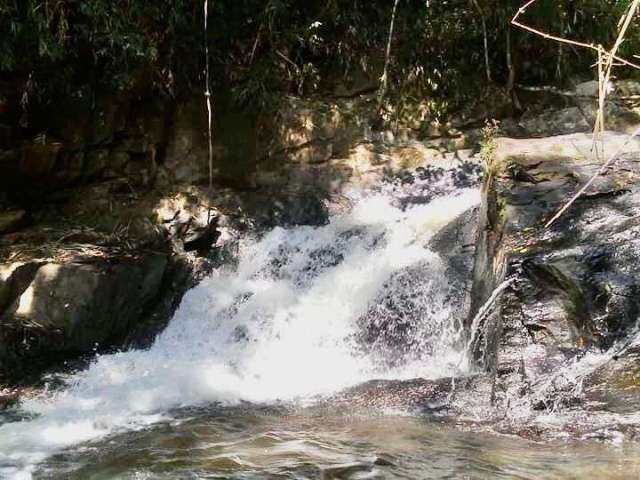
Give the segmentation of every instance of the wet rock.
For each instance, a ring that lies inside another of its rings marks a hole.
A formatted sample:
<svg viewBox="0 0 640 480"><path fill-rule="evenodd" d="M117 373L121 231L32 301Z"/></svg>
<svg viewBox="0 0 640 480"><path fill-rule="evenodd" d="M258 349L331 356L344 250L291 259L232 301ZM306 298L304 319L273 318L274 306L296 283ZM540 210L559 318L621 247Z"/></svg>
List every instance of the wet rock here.
<svg viewBox="0 0 640 480"><path fill-rule="evenodd" d="M603 162L590 156L591 135L576 134L542 139L500 140L493 172L484 185L475 263L471 318L505 278L513 278L513 283L497 301L481 332L487 341L480 342L475 354L480 364L496 374L496 390L501 401L508 402L535 389L542 409L582 402L573 390L575 386L563 376L561 382L553 376L563 371L589 351L603 351L630 335L640 313L640 220L637 215L640 207L640 152L640 143L633 139L613 167L597 178L592 187L562 216L548 229L544 225L583 184L597 172ZM627 139L626 135L608 132L603 135L604 149L609 153L616 151ZM537 400L532 395L533 409Z"/></svg>
<svg viewBox="0 0 640 480"><path fill-rule="evenodd" d="M460 306L460 312L468 311L470 301L471 283L475 250L475 243L477 226L478 208L474 208L465 212L444 228L431 240L429 246L441 256L447 263L446 278L451 281L455 298L450 299L453 303Z"/></svg>
<svg viewBox="0 0 640 480"><path fill-rule="evenodd" d="M425 302L425 297L437 296L443 294L449 297L458 296L450 289L442 288L443 292L433 291L429 288L429 274L433 274L435 268L428 263L400 270L390 277L375 300L357 322L359 328L355 338L359 347L383 369L389 369L407 364L434 355L435 345L430 342L425 342L425 338L436 338L442 326L434 318L425 323L425 318L429 318L432 313L430 302Z"/></svg>
<svg viewBox="0 0 640 480"><path fill-rule="evenodd" d="M327 208L322 199L312 194L298 194L300 195L286 196L282 197L274 202L268 215L270 217L265 224L290 226L291 225L323 225L327 223L328 219L328 213Z"/></svg>
<svg viewBox="0 0 640 480"><path fill-rule="evenodd" d="M620 354L612 357L588 376L585 380L585 394L586 400L602 408L615 413L634 413L640 411L640 345L636 343Z"/></svg>
<svg viewBox="0 0 640 480"><path fill-rule="evenodd" d="M483 375L474 375L460 378L447 377L433 380L422 378L403 380L373 380L348 388L329 396L319 399L316 405L307 409L309 413L334 413L342 414L346 411L353 413L364 413L397 411L438 415L457 415L471 411L480 412L490 401L492 383L490 377Z"/></svg>
<svg viewBox="0 0 640 480"><path fill-rule="evenodd" d="M150 348L156 337L166 326L170 321L174 313L179 306L185 292L198 284L203 278L211 273L215 263L203 258L194 259L187 256L173 254L168 260L159 292L142 317L127 331L124 339L120 344L125 348Z"/></svg>
<svg viewBox="0 0 640 480"><path fill-rule="evenodd" d="M405 410L437 411L449 406L450 395L454 389L455 382L449 377L437 380L416 379L403 381L393 380L373 380L345 390L330 397L331 408L340 409L347 408L356 410L376 410L380 411L396 409Z"/></svg>

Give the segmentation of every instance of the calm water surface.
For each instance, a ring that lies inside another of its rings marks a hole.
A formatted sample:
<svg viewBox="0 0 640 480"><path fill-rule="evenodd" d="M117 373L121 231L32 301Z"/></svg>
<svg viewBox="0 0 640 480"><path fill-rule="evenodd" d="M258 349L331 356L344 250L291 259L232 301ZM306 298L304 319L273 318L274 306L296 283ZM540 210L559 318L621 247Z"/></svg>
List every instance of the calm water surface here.
<svg viewBox="0 0 640 480"><path fill-rule="evenodd" d="M34 478L92 479L435 479L464 478L542 479L571 479L575 478L616 479L640 478L640 447L630 442L617 446L596 442L539 444L516 438L473 432L426 417L412 416L315 416L235 409L182 411L182 418L141 431L118 435L53 456L35 472Z"/></svg>

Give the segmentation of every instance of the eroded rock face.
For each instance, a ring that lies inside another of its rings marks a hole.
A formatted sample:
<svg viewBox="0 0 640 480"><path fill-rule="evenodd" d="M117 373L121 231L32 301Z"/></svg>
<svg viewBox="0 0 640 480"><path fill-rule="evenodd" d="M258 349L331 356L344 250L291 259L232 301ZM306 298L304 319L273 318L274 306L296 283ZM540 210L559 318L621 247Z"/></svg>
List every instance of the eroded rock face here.
<svg viewBox="0 0 640 480"><path fill-rule="evenodd" d="M440 255L446 263L446 276L452 287L452 303L459 306L458 310L461 317L456 319L462 321L462 316L469 311L470 299L475 248L475 240L477 233L478 208L472 208L461 215L436 235L430 242L430 247Z"/></svg>
<svg viewBox="0 0 640 480"><path fill-rule="evenodd" d="M640 145L636 139L631 141L613 167L597 178L592 187L557 221L548 229L544 225L587 180L599 170L602 161L591 157L592 136L586 133L532 140L499 140L495 170L484 186L474 276L473 313L505 278L513 277L513 283L498 300L494 311L476 333L487 338L487 342L479 342L475 354L481 364L496 375L497 402L504 404L535 392L530 399L538 409L552 408L560 395L554 378L588 352L598 355L629 336L637 322L640 311L640 197ZM609 156L627 141L627 136L607 132L603 137L604 152ZM604 365L592 377L592 397L598 397L598 379L608 371L617 371L616 360L603 356ZM632 355L624 355L627 367L638 359ZM584 401L579 395L570 401ZM575 376L581 379L586 373L581 372Z"/></svg>

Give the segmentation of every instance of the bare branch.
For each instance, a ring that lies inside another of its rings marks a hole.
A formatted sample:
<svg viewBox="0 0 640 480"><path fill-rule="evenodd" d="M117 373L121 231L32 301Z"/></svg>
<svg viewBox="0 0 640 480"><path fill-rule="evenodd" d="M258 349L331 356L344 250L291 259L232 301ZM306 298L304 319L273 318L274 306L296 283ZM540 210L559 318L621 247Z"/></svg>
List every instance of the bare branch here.
<svg viewBox="0 0 640 480"><path fill-rule="evenodd" d="M591 178L545 225L545 228L550 227L563 213L567 211L578 198L585 193L587 189L591 186L598 176L602 175L624 150L631 140L640 134L640 127L638 127L632 134L628 136L624 143L611 155Z"/></svg>
<svg viewBox="0 0 640 480"><path fill-rule="evenodd" d="M581 42L553 35L536 29L523 23L518 20L526 11L530 6L538 0L529 0L526 4L519 8L511 21L513 25L535 34L549 40L552 40L579 47L590 49L597 52L600 47L597 45L590 43ZM612 58L626 65L640 70L640 65L636 64L614 54Z"/></svg>
<svg viewBox="0 0 640 480"><path fill-rule="evenodd" d="M518 20L536 0L530 0L520 7L512 19L512 24L537 35L562 43L589 49L596 51L598 58L598 108L593 133L593 149L598 158L597 141L605 126L604 118L605 112L605 103L612 71L617 61L624 65L640 69L638 65L616 55L623 41L628 28L640 4L640 0L634 0L620 20L619 24L621 26L614 44L608 52L600 45L596 45L555 36L541 31L520 22ZM597 177L605 172L629 141L640 133L639 127L609 159L605 161L599 170L556 214L545 226L546 229L553 224L593 183Z"/></svg>

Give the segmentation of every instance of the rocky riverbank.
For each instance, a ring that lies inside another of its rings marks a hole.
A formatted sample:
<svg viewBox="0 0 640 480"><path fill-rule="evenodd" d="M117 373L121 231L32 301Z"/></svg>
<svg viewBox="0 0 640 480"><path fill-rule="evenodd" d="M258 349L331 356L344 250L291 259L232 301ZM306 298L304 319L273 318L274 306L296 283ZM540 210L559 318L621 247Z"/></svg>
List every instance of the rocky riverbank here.
<svg viewBox="0 0 640 480"><path fill-rule="evenodd" d="M498 413L511 420L519 417L535 425L538 418L550 413L567 415L557 428L568 428L578 435L596 431L638 430L638 422L632 418L638 407L637 361L638 289L640 285L640 226L638 215L640 163L640 142L636 139L629 141L625 134L607 132L602 137L598 159L593 152L591 134L577 134L530 140L500 139L497 143L494 168L484 183L474 275L473 314L502 282L510 278L511 284L498 299L491 313L474 326L474 356L492 376L491 402ZM570 197L598 171L605 156L622 149L618 159L568 211L549 227L544 226ZM631 417L610 415L622 412L620 403Z"/></svg>
<svg viewBox="0 0 640 480"><path fill-rule="evenodd" d="M130 346L148 346L169 320L185 292L219 264L233 260L238 237L277 225L321 225L331 213L350 208L347 193L372 186L390 176L410 185L414 177L438 179L446 169L456 168L460 187L483 168L480 151L481 124L469 118L456 126L429 130L407 123L391 132L372 130L371 99L365 95L331 101L289 99L276 121L264 127L231 111L227 124L216 129L214 189L207 188L207 137L201 99L191 99L177 105L135 110L126 101L79 128L69 128L19 144L6 144L0 156L9 173L4 176L0 228L0 385L25 385L54 363ZM517 402L536 414L565 405L594 406L602 412L620 412L637 402L637 347L631 339L639 308L636 234L638 142L632 142L611 170L564 216L548 230L542 226L599 167L602 160L592 157L588 129L594 113L589 107L594 85L580 86L574 105L531 113L502 123L500 134L521 139L499 138L483 188L482 208L464 214L433 239L431 247L444 256L451 281L458 285L461 320L469 311L467 326L482 375L452 384L449 379L438 382L438 410L456 411L463 416L476 407L494 419L504 418ZM604 152L613 152L636 122L635 109L616 100L606 106L617 132L608 132L603 139ZM607 351L618 344L618 349L574 381L556 383L549 373L569 367L592 352ZM472 333L473 315L504 279L513 282ZM410 398L414 408L431 388L426 380ZM635 85L620 83L620 98L633 98ZM2 404L18 398L14 387L1 390ZM394 386L394 402L402 404L402 386ZM538 138L555 133L568 135Z"/></svg>
<svg viewBox="0 0 640 480"><path fill-rule="evenodd" d="M275 122L260 125L270 133L267 141L257 132L259 120L233 111L223 112L215 129L213 189L201 185L208 183L206 117L202 98L194 97L171 105L161 99L151 105L124 99L100 102L94 111L84 111L85 104L71 105L79 122L51 121L51 131L32 140L5 139L0 157L4 171L0 204L0 382L21 383L52 364L101 351L148 345L169 319L184 293L215 266L233 258L236 238L278 225L316 225L326 223L329 213L349 208L346 192L368 188L384 178L405 175L419 167L436 177L441 169L459 165L468 173L479 172L478 160L463 137L457 138L457 149L442 148L448 139L419 140L419 123L394 132L372 132L372 102L370 96L328 101L285 99Z"/></svg>

